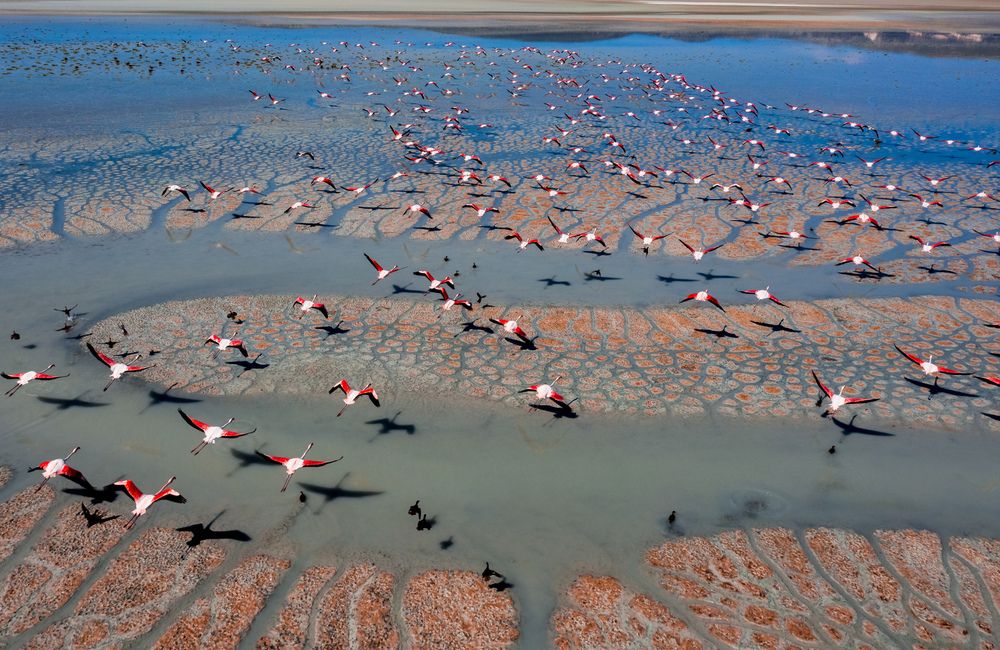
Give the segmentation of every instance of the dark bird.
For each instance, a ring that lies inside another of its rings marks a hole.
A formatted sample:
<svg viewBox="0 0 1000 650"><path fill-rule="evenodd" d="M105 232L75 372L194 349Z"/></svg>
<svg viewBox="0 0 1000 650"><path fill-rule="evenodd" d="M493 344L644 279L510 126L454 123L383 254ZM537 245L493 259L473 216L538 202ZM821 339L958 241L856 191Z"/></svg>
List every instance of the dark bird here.
<svg viewBox="0 0 1000 650"><path fill-rule="evenodd" d="M415 515L419 517L422 511L419 505L419 499L414 504L409 507L408 511L408 515L414 516Z"/></svg>
<svg viewBox="0 0 1000 650"><path fill-rule="evenodd" d="M10 338L12 340L20 340L21 337L19 333L15 331L12 331Z"/></svg>
<svg viewBox="0 0 1000 650"><path fill-rule="evenodd" d="M418 530L430 530L433 526L433 520L428 520L426 514L423 514L418 521L416 529Z"/></svg>
<svg viewBox="0 0 1000 650"><path fill-rule="evenodd" d="M502 580L505 579L503 575L490 568L489 562L487 562L486 567L481 574L484 581L487 581L494 577L498 578Z"/></svg>
<svg viewBox="0 0 1000 650"><path fill-rule="evenodd" d="M675 522L677 518L677 514L676 511L672 511L668 517L668 524L672 526Z"/></svg>

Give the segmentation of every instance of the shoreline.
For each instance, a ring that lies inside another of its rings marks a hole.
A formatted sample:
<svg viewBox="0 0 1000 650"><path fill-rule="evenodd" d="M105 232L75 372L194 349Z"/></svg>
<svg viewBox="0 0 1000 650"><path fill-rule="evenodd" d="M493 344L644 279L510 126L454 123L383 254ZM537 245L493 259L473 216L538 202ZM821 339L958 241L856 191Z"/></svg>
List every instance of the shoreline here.
<svg viewBox="0 0 1000 650"><path fill-rule="evenodd" d="M0 15L7 17L96 17L201 18L226 22L272 27L301 27L334 25L469 28L497 28L497 35L572 32L599 22L601 33L677 33L703 30L724 33L741 33L774 30L817 30L833 32L880 31L913 31L941 34L1000 34L1000 11L971 6L900 8L851 6L839 9L828 6L769 6L707 5L714 11L699 11L697 6L676 5L685 11L664 11L656 5L634 6L634 11L623 12L619 6L607 11L567 11L557 6L553 11L471 11L460 12L375 10L370 12L300 10L235 12L238 8L215 10L156 7L125 9L97 4L88 8L64 8L58 3L0 2Z"/></svg>

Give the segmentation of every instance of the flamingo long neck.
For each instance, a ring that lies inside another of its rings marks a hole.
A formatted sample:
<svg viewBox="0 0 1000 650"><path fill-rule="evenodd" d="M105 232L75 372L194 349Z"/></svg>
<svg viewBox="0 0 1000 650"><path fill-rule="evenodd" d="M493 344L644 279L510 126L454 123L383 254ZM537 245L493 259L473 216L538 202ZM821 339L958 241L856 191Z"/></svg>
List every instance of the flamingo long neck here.
<svg viewBox="0 0 1000 650"><path fill-rule="evenodd" d="M302 455L298 458L303 459L304 459L312 447L314 443L309 443L306 448Z"/></svg>

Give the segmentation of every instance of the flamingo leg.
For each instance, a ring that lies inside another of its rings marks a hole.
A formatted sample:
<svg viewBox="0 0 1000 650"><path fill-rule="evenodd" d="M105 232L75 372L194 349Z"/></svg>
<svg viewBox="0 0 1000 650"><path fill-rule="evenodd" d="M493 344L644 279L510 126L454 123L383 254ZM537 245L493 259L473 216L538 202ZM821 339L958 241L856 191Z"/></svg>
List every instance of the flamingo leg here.
<svg viewBox="0 0 1000 650"><path fill-rule="evenodd" d="M286 491L292 477L292 474L288 474L280 491L282 492Z"/></svg>
<svg viewBox="0 0 1000 650"><path fill-rule="evenodd" d="M124 528L127 529L131 529L138 518L138 515L132 515L129 520L125 523Z"/></svg>
<svg viewBox="0 0 1000 650"><path fill-rule="evenodd" d="M191 453L197 455L207 444L207 443L203 441L196 446L196 447L191 450Z"/></svg>
<svg viewBox="0 0 1000 650"><path fill-rule="evenodd" d="M106 385L103 389L103 391L107 391L112 384L115 380L113 377Z"/></svg>
<svg viewBox="0 0 1000 650"><path fill-rule="evenodd" d="M36 492L38 492L46 483L48 479L47 477L42 479L44 480L36 487L35 493Z"/></svg>
<svg viewBox="0 0 1000 650"><path fill-rule="evenodd" d="M345 410L349 406L345 404L345 406L341 408L337 415L337 417L340 417Z"/></svg>
<svg viewBox="0 0 1000 650"><path fill-rule="evenodd" d="M15 384L15 386L4 393L8 397L13 396L22 385L23 384Z"/></svg>

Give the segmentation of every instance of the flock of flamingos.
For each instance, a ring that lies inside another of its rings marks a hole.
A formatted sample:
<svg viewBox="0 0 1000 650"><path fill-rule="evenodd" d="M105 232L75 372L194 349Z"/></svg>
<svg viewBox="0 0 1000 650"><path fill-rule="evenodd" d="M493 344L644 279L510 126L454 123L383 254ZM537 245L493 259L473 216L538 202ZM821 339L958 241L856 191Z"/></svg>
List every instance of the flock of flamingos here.
<svg viewBox="0 0 1000 650"><path fill-rule="evenodd" d="M819 203L846 214L837 218L841 225L882 230L886 212L904 207L940 208L999 201L988 189L953 199L945 189L956 175L918 175L888 183L872 173L898 143L960 148L995 155L994 148L905 129L881 129L852 115L796 105L780 108L733 97L719 89L690 82L683 74L661 72L655 65L609 61L595 64L602 71L587 78L589 60L574 51L509 50L454 46L455 55L440 61L440 70L425 69L411 58L402 41L393 52L375 44L345 43L314 48L292 45L284 56L296 60L287 64L268 45L251 60L272 74L332 75L338 91L316 90L321 101L333 100L351 90L352 65L330 63L326 58L354 57L356 66L395 91L368 92L366 96L381 95L363 110L368 118L394 121L384 133L399 149L401 170L386 179L342 186L327 175L316 175L302 192L346 193L361 196L379 182L392 183L425 167L441 168L459 190L492 188L541 193L554 201L570 192L560 180L543 173L512 179L493 172L476 152L444 149L449 137L498 127L469 118L470 108L455 104L461 94L453 88L464 77L489 75L489 84L506 91L512 102L528 102L553 117L552 132L538 143L539 148L556 148L568 158L564 168L548 173L572 179L600 177L602 182L654 189L667 182L699 186L750 213L745 223L754 225L768 207L797 191L781 167L816 157L807 164L822 171L825 198ZM714 173L639 164L624 138L615 134L642 120L658 129L661 136L687 148L702 148L706 157L737 149L746 160L744 178L723 180ZM492 227L509 231L504 238L516 244L515 252L576 243L606 247L600 216L579 232L565 232L548 216L555 238L550 242L495 223ZM854 144L832 141L817 149L794 151L798 128L766 123L761 113L773 120L792 113L835 128ZM478 305L458 294L454 277L435 278L428 270L414 272L428 280L427 293L440 296L442 314L456 307L472 312ZM118 481L136 503L126 527L131 527L155 502L166 497L183 500L170 478L157 492L145 493L131 480ZM104 391L128 374L146 370L138 358L117 357L88 343L89 352L110 372ZM204 435L192 454L220 441L254 433L229 429L234 419L215 426L179 412L184 421ZM283 492L298 469L328 465L342 459L309 460L310 442L300 456L287 457L257 453L285 469ZM847 396L843 385L836 392L813 371L813 379L829 400L827 412L880 399L872 396ZM900 355L932 378L973 373L940 365L933 355L925 359L897 346ZM80 448L76 447L65 457L39 463L44 481L57 476L86 483L82 473L66 463ZM205 344L213 346L211 358L234 353L249 356L247 341L206 332ZM380 406L375 386L353 387L345 378L329 390L343 392L343 411L363 397ZM60 380L50 365L42 371L4 372L3 377L17 382L5 395L11 396L30 382ZM327 306L315 297L296 297L291 307L299 318L329 317ZM651 244L670 236L627 223L638 250L648 257ZM568 408L569 401L553 388L557 380L533 384L522 391ZM469 201L461 205L483 219L502 220L498 195L491 206ZM516 319L490 319L506 333L531 344L534 339ZM836 264L880 272L860 251L844 251ZM256 186L220 189L199 181L209 203L229 193L260 194ZM790 308L767 287L740 291L778 309ZM170 200L194 201L194 188L171 182L161 193ZM768 230L765 236L801 244L817 235L793 230ZM695 301L726 311L720 299L705 289L683 296L679 302ZM402 270L398 263L388 267L364 252L375 273L373 285ZM677 239L696 263L723 245L696 245ZM432 220L435 208L415 202L404 205L402 214ZM910 234L920 253L930 253L950 243ZM251 91L252 101L283 110L287 99ZM288 204L285 214L317 207L306 196ZM626 96L649 109L619 111L619 96ZM979 380L1000 388L1000 376L981 372ZM242 47L230 41L227 48L234 58L246 57ZM975 233L1000 246L1000 231ZM1000 160L984 159L976 165L991 170ZM297 151L295 157L316 160L312 151ZM714 134L701 139L696 131L712 127ZM771 202L751 197L769 190ZM885 155L871 156L870 147Z"/></svg>

